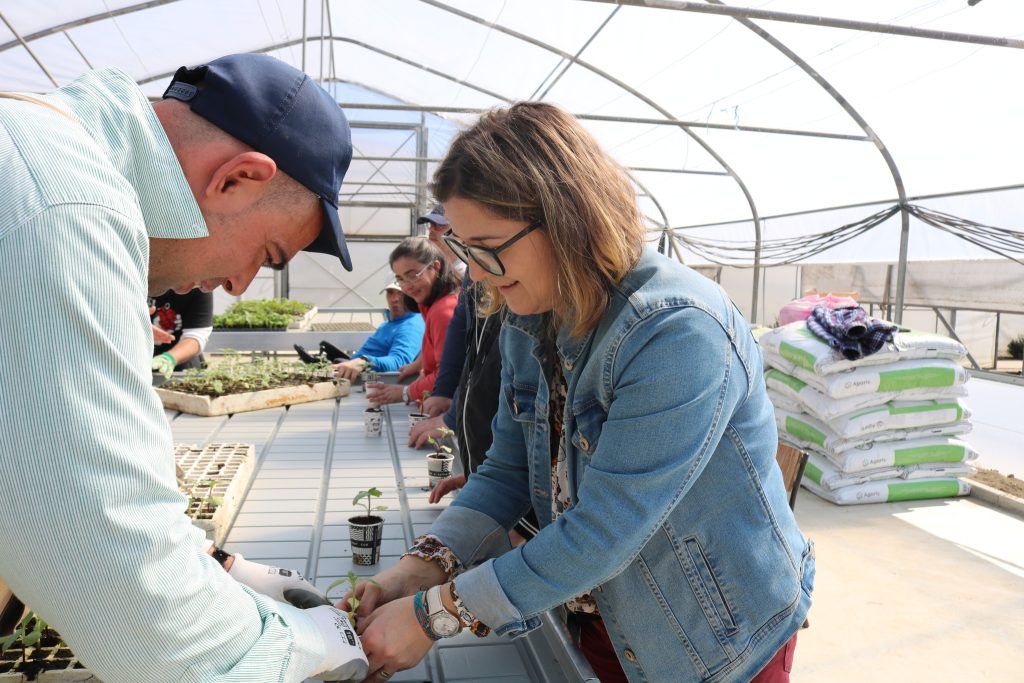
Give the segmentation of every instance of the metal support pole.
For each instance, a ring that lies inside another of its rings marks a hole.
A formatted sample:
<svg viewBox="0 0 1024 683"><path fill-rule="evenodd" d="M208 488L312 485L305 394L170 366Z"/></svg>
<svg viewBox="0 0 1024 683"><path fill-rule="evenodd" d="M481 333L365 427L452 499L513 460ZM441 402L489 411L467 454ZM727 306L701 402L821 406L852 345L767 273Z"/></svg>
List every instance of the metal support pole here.
<svg viewBox="0 0 1024 683"><path fill-rule="evenodd" d="M43 72L55 88L60 88L59 84L28 44L7 20L0 11L0 22L1 20Z"/></svg>
<svg viewBox="0 0 1024 683"><path fill-rule="evenodd" d="M998 365L999 353L999 341L1001 317L1001 313L997 312L995 322L995 336L994 341L993 362L992 369L996 370Z"/></svg>
<svg viewBox="0 0 1024 683"><path fill-rule="evenodd" d="M905 204L901 204L901 231L897 280L896 303L895 317L890 317L891 320L897 324L902 324L905 291L909 234L909 220L910 216Z"/></svg>

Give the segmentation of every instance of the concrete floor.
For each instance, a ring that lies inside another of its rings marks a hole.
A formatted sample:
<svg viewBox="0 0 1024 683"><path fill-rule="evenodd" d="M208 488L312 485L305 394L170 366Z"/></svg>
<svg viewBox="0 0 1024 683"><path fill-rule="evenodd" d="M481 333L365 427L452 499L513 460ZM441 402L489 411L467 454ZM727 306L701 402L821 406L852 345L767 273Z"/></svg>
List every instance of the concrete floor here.
<svg viewBox="0 0 1024 683"><path fill-rule="evenodd" d="M998 511L972 498L839 507L822 500L802 489L795 508L803 531L816 543L817 575L809 629L801 631L792 675L794 683L861 683L866 682L935 683L1016 683L1024 680L1024 519Z"/></svg>

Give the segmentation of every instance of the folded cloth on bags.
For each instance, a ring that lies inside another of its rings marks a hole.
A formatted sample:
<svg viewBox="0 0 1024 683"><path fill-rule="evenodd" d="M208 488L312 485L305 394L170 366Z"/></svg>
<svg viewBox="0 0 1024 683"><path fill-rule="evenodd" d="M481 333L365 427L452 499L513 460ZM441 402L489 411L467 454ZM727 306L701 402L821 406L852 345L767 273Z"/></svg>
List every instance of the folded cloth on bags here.
<svg viewBox="0 0 1024 683"><path fill-rule="evenodd" d="M766 355L772 353L783 358L789 364L819 375L829 375L856 368L916 359L943 358L955 361L961 361L966 356L966 348L954 339L933 333L916 332L903 328L896 332L892 340L888 342L877 352L854 361L850 361L809 330L805 320L776 328L764 333L758 337L758 343ZM781 365L777 365L789 374L794 374Z"/></svg>
<svg viewBox="0 0 1024 683"><path fill-rule="evenodd" d="M848 360L857 360L878 352L886 343L891 342L898 327L896 325L869 317L864 309L859 306L832 308L825 306L815 306L806 322L809 329L817 336L839 351Z"/></svg>
<svg viewBox="0 0 1024 683"><path fill-rule="evenodd" d="M910 481L899 479L884 480L843 487L834 491L823 488L805 476L802 480L802 485L813 493L824 499L839 505L862 504L943 498L970 495L970 484L963 480L945 477L929 478Z"/></svg>
<svg viewBox="0 0 1024 683"><path fill-rule="evenodd" d="M969 476L977 472L972 465L965 463L927 463L902 467L885 467L851 473L842 471L828 458L810 451L803 475L822 487L831 491L868 482L889 479L917 480L927 478Z"/></svg>
<svg viewBox="0 0 1024 683"><path fill-rule="evenodd" d="M800 410L825 421L863 409L884 404L896 400L911 400L948 399L967 396L967 389L961 385L938 387L913 387L900 390L861 394L842 398L834 398L808 383L773 367L765 371L765 380L773 403L779 395L798 405Z"/></svg>
<svg viewBox="0 0 1024 683"><path fill-rule="evenodd" d="M806 413L795 413L777 405L775 411L776 422L780 437L799 446L811 449L826 455L835 455L851 449L870 445L876 442L899 441L932 437L950 436L969 433L972 428L971 422L965 420L928 426L912 427L865 434L846 436L839 434L828 424Z"/></svg>

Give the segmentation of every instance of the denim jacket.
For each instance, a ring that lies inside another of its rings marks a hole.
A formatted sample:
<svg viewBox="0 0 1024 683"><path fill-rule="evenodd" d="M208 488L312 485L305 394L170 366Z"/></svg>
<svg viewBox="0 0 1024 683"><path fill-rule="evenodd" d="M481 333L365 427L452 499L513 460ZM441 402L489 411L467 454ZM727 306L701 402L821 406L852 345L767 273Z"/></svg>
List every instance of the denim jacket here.
<svg viewBox="0 0 1024 683"><path fill-rule="evenodd" d="M530 505L542 512L551 510L548 386L541 366L548 315L508 316L502 332L502 394L493 424L494 441L483 464L431 529L470 569L456 578L456 586L468 609L499 633L519 635L539 626L538 613L591 590L629 681L749 681L802 624L809 606L814 574L813 545L802 535L789 508L775 454L778 436L764 385L760 352L745 321L720 287L686 267L648 249L616 289L598 328L577 340L561 329L556 344L568 388L564 419L571 506L554 521L541 513L541 532L525 545L509 550L506 532Z"/></svg>

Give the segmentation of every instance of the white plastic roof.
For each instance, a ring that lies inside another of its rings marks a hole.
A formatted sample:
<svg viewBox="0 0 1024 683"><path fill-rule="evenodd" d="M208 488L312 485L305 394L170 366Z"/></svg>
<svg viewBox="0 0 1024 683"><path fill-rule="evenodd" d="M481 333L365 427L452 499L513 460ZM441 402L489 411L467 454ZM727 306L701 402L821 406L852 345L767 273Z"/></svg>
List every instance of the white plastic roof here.
<svg viewBox="0 0 1024 683"><path fill-rule="evenodd" d="M652 228L670 226L682 236L753 241L755 215L766 239L821 232L867 216L899 200L899 182L910 201L989 225L1014 229L1019 223L1024 147L1024 89L1019 86L1024 67L1024 3L1015 0L907 0L751 0L730 17L720 2L559 0L161 0L0 0L0 89L39 92L66 83L88 68L117 66L139 81L150 96L159 96L173 70L233 52L266 51L318 77L343 104L366 103L421 107L433 112L347 109L352 122L373 122L374 128L355 126L357 157L343 191L343 201L426 204L423 185L458 126L473 119L473 110L520 99L544 98L577 114L621 163L632 169ZM898 257L901 217L899 212L878 229L815 258L829 260L894 260ZM993 254L910 219L909 259L987 257ZM409 227L380 207L371 214L353 214L345 226L356 235L408 234ZM703 260L683 247L687 261ZM434 159L418 170L415 158Z"/></svg>

